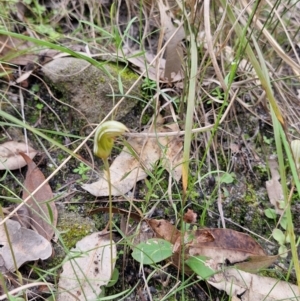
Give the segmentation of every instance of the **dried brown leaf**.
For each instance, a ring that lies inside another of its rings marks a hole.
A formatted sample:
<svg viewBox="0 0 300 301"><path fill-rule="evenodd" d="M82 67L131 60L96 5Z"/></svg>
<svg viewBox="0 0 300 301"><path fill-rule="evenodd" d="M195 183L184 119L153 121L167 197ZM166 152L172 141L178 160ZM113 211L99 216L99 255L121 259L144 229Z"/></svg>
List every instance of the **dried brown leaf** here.
<svg viewBox="0 0 300 301"><path fill-rule="evenodd" d="M11 170L19 169L23 167L27 164L25 160L20 154L20 152L25 153L27 153L27 149L28 151L28 155L31 159L35 156L37 152L33 148L22 142L10 141L9 141L0 145L0 170L10 169Z"/></svg>
<svg viewBox="0 0 300 301"><path fill-rule="evenodd" d="M35 194L30 197L26 204L29 210L29 214L31 223L31 227L37 231L41 235L50 241L52 239L57 221L57 210L54 201L52 201L53 195L50 185L46 182ZM21 153L21 154L28 164L28 168L24 184L23 194L22 198L24 200L44 182L45 178L43 174L37 167L35 163L25 154Z"/></svg>
<svg viewBox="0 0 300 301"><path fill-rule="evenodd" d="M0 253L0 271L3 273L7 271L14 272L18 268L24 263L28 261L33 261L39 259L43 260L49 258L52 253L52 247L49 241L34 231L28 229L22 228L19 222L11 220L7 220L6 225L10 241L12 245L12 251L10 248L6 234L5 230L4 225L0 225L0 246L1 244ZM17 266L15 266L13 257L11 252L13 252Z"/></svg>
<svg viewBox="0 0 300 301"><path fill-rule="evenodd" d="M243 261L248 259L249 256L258 255L264 256L265 253L261 246L250 236L246 234L229 229L201 229L195 231L194 235L195 237L192 242L189 246L188 251L189 256L195 256L199 255L206 256L212 258L215 262L219 263L223 263L226 258L230 263L234 263ZM196 237L201 236L201 231L209 231L214 238L214 240L210 242L203 242L199 243Z"/></svg>

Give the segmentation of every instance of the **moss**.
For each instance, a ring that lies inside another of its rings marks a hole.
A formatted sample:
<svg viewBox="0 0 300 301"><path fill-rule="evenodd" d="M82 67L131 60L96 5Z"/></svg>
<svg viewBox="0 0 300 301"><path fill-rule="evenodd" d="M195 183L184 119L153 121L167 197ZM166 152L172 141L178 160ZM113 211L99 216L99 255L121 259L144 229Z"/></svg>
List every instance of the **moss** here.
<svg viewBox="0 0 300 301"><path fill-rule="evenodd" d="M76 243L84 237L97 230L94 223L90 218L86 218L79 215L73 212L67 212L65 209L59 220L57 226L57 228L60 233L61 238L65 247L69 249L75 247Z"/></svg>
<svg viewBox="0 0 300 301"><path fill-rule="evenodd" d="M137 74L126 67L121 65L119 65L115 63L110 63L105 65L106 66L108 66L108 70L109 72L111 68L114 72L114 74L119 74L122 76L122 80L126 82L128 81L132 83L132 81L137 80L139 76Z"/></svg>

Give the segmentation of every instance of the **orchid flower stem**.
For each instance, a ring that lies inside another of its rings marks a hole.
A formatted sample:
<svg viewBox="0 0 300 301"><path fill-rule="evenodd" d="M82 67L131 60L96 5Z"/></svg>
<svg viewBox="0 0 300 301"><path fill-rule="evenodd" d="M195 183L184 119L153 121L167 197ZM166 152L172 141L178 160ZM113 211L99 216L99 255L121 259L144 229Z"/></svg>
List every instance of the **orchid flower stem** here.
<svg viewBox="0 0 300 301"><path fill-rule="evenodd" d="M113 265L113 248L112 244L113 240L112 229L112 198L111 179L109 166L109 163L107 158L104 158L103 161L105 170L107 174L108 187L109 197L109 230L110 242L111 268L111 276L113 273Z"/></svg>

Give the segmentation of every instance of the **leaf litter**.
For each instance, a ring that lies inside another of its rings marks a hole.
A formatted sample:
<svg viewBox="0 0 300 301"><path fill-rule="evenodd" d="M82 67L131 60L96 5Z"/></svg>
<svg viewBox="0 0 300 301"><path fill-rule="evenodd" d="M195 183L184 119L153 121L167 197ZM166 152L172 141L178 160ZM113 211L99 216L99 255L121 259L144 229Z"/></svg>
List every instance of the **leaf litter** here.
<svg viewBox="0 0 300 301"><path fill-rule="evenodd" d="M268 277L256 275L259 270L267 268L277 260L279 256L267 256L262 248L253 238L246 234L229 229L204 229L192 230L185 233L182 239L182 233L172 224L166 220L149 219L147 222L150 226L158 238L163 239L173 244L173 255L169 258L176 267L180 268L182 244L184 242L184 249L185 263L188 265L185 269L185 273L190 273L193 270L203 273L199 277L208 281L211 285L220 290L224 290L230 296L234 298L242 298L237 300L249 301L266 300L271 301L287 299L290 300L298 300L299 294L298 287L289 283ZM135 259L143 258L138 253L141 243L135 249ZM187 267L192 264L192 270ZM192 215L191 209L187 214ZM161 260L165 259L163 256ZM199 269L199 262L201 266Z"/></svg>
<svg viewBox="0 0 300 301"><path fill-rule="evenodd" d="M0 270L4 273L8 271L12 272L16 270L23 264L28 261L33 261L39 259L43 260L49 258L52 253L52 246L50 242L53 236L55 227L57 222L57 210L53 200L53 193L48 183L46 183L20 207L16 214L6 221L5 225L0 224L0 245L4 247L0 247ZM16 158L18 167L22 161L22 165L28 165L28 168L24 184L23 193L23 200L26 200L45 180L44 176L31 159L37 153L30 147L30 157L23 153L28 146L23 143L17 143L12 141L9 143L4 143L6 149L10 149L9 154L13 153L13 148L16 153L10 157ZM7 160L9 168L11 166L11 158ZM6 234L5 227L8 229Z"/></svg>

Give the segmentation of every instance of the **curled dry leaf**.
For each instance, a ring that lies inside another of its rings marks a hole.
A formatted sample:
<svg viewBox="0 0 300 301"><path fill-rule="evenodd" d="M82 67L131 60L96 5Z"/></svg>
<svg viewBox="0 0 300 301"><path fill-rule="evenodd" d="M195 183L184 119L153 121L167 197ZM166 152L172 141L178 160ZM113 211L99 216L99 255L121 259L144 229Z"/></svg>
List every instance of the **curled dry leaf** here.
<svg viewBox="0 0 300 301"><path fill-rule="evenodd" d="M7 169L12 170L19 169L23 167L27 164L25 160L20 154L20 152L25 153L28 151L28 155L31 159L35 156L37 152L33 148L22 142L10 141L9 141L0 145L0 170L4 170Z"/></svg>
<svg viewBox="0 0 300 301"><path fill-rule="evenodd" d="M89 300L90 301L97 300L101 292L101 286L107 285L107 284L111 278L111 262L113 262L113 266L115 266L116 256L116 246L114 242L111 244L107 233L101 232L97 232L85 237L75 245L77 247L72 249L63 266L63 271L60 275L57 301ZM111 258L111 246L113 253L113 258Z"/></svg>
<svg viewBox="0 0 300 301"><path fill-rule="evenodd" d="M4 225L0 225L0 272L4 273L4 272L8 271L13 272L17 269L24 263L28 261L32 261L40 259L44 260L50 257L52 253L52 247L49 241L34 231L29 229L22 228L19 222L11 220L9 220L5 223L7 228L9 237L12 245L12 251L10 248L6 234L5 230ZM16 267L14 263L12 252L16 261Z"/></svg>
<svg viewBox="0 0 300 301"><path fill-rule="evenodd" d="M50 185L46 182L26 203L27 208L28 208L31 225L31 227L37 231L41 235L50 241L52 238L54 233L54 229L56 225L58 213L53 199L53 194ZM25 154L21 153L21 155L28 164L28 168L24 184L23 194L22 198L24 200L42 184L45 180L43 173L39 170L34 162Z"/></svg>
<svg viewBox="0 0 300 301"><path fill-rule="evenodd" d="M164 167L172 174L173 178L178 182L181 177L182 143L183 142L176 137L166 137L150 138L139 138L133 137L127 140L129 147L124 147L121 153L114 161L110 167L112 190L112 196L118 196L126 193L133 188L136 182L145 178L148 176L149 171L152 171L154 165L160 158ZM108 182L105 173L100 180L91 184L86 184L81 187L93 195L98 196L108 196ZM165 132L178 130L178 125L168 126L161 126L157 128L156 132ZM154 131L150 129L149 133L153 133Z"/></svg>

